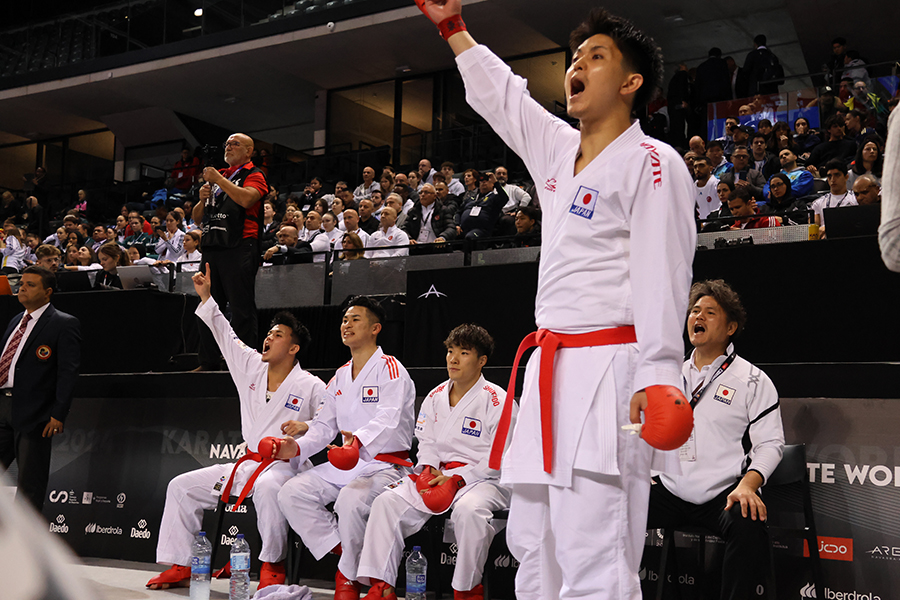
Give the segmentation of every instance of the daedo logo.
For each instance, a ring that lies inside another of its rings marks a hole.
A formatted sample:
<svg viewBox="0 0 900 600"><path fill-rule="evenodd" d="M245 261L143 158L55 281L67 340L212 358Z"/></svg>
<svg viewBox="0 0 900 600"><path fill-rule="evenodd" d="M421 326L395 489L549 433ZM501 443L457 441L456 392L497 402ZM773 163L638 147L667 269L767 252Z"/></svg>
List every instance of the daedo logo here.
<svg viewBox="0 0 900 600"><path fill-rule="evenodd" d="M824 559L853 562L853 538L846 538L818 536L818 548L819 556ZM804 539L804 557L809 557L810 554L808 545Z"/></svg>
<svg viewBox="0 0 900 600"><path fill-rule="evenodd" d="M220 539L220 544L224 546L229 546L233 545L237 535L240 531L238 527L233 524L228 530L228 535L222 533Z"/></svg>
<svg viewBox="0 0 900 600"><path fill-rule="evenodd" d="M49 530L51 533L66 534L69 532L69 526L65 523L65 519L64 515L60 514L55 518L55 523L51 522L49 525Z"/></svg>
<svg viewBox="0 0 900 600"><path fill-rule="evenodd" d="M142 519L137 523L138 527L137 528L131 527L130 538L143 539L149 539L151 536L151 532L145 528L148 526L146 520Z"/></svg>

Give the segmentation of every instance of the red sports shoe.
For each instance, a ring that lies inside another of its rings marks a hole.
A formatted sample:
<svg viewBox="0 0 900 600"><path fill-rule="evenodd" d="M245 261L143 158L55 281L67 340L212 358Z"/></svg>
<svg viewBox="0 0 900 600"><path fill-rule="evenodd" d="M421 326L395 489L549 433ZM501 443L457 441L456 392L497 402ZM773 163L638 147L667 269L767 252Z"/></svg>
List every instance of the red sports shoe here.
<svg viewBox="0 0 900 600"><path fill-rule="evenodd" d="M336 585L334 600L359 600L361 588L359 582L348 580L338 568L335 579Z"/></svg>
<svg viewBox="0 0 900 600"><path fill-rule="evenodd" d="M365 595L364 600L397 600L397 597L391 586L384 582L373 578L372 580L373 584L366 596ZM392 589L391 593L385 597L384 591L389 588Z"/></svg>
<svg viewBox="0 0 900 600"><path fill-rule="evenodd" d="M149 580L146 586L155 589L165 589L175 587L185 587L189 585L191 574L191 569L187 566L173 565L170 568Z"/></svg>
<svg viewBox="0 0 900 600"><path fill-rule="evenodd" d="M230 579L231 575L230 560L224 564L224 566L213 574L211 578L220 579Z"/></svg>
<svg viewBox="0 0 900 600"><path fill-rule="evenodd" d="M264 588L271 585L284 585L286 577L283 561L278 563L263 562L260 572L260 581L257 590Z"/></svg>
<svg viewBox="0 0 900 600"><path fill-rule="evenodd" d="M469 591L459 591L454 589L454 600L484 600L484 592L483 585L479 584Z"/></svg>

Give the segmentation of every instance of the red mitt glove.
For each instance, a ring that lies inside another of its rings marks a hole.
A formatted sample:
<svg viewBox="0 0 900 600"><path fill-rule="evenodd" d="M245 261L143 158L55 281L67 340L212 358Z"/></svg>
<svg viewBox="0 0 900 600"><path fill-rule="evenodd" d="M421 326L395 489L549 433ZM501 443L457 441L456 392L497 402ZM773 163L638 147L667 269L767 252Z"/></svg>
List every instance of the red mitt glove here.
<svg viewBox="0 0 900 600"><path fill-rule="evenodd" d="M260 440L258 447L258 453L264 458L275 458L283 443L282 439L270 436L268 436Z"/></svg>
<svg viewBox="0 0 900 600"><path fill-rule="evenodd" d="M426 507L437 513L441 513L447 510L451 505L458 490L465 486L465 482L460 475L453 475L449 480L440 485L426 489L422 495Z"/></svg>
<svg viewBox="0 0 900 600"><path fill-rule="evenodd" d="M439 23L436 23L427 10L425 4L425 0L414 0L417 6L438 28L441 36L446 40L454 34L467 30L466 25L459 14L453 15L443 20Z"/></svg>
<svg viewBox="0 0 900 600"><path fill-rule="evenodd" d="M340 470L351 470L356 466L359 460L359 440L354 436L353 441L350 445L346 445L329 450L327 455L330 463Z"/></svg>
<svg viewBox="0 0 900 600"><path fill-rule="evenodd" d="M649 444L655 448L662 450L672 450L680 447L688 440L693 428L693 413L690 405L680 389L667 385L655 385L647 387L644 391L647 395L648 403L647 407L644 411L645 421L641 429L641 437Z"/></svg>
<svg viewBox="0 0 900 600"><path fill-rule="evenodd" d="M422 472L417 476L416 481L416 489L421 493L422 491L430 489L429 482L436 477L433 472L431 467L426 465Z"/></svg>

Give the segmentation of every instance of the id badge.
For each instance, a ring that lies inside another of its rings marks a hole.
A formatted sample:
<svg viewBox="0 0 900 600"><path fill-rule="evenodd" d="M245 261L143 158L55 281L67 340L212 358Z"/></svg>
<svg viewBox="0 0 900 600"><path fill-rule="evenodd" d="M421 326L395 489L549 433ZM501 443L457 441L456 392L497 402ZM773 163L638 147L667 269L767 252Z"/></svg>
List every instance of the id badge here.
<svg viewBox="0 0 900 600"><path fill-rule="evenodd" d="M471 217L475 217L479 216L481 211L481 207L479 206L474 206L470 211L470 215Z"/></svg>
<svg viewBox="0 0 900 600"><path fill-rule="evenodd" d="M682 462L696 462L697 456L695 434L693 430L692 431L689 438L679 449L679 460Z"/></svg>

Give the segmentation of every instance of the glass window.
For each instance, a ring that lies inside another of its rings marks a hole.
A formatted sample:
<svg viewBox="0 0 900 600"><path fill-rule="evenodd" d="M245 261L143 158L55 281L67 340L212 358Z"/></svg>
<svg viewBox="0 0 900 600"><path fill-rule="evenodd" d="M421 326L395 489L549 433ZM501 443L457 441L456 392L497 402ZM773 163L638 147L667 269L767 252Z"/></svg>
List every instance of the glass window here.
<svg viewBox="0 0 900 600"><path fill-rule="evenodd" d="M328 119L329 123L329 147L335 147L350 143L355 150L360 142L374 146L393 145L394 104L394 81L390 81L331 93Z"/></svg>

